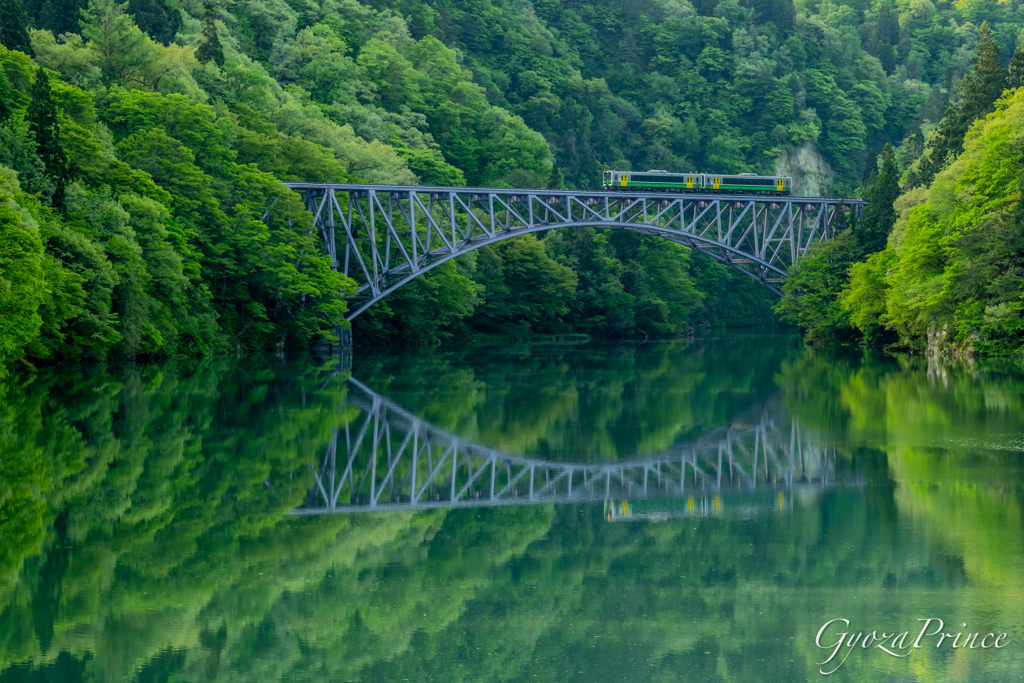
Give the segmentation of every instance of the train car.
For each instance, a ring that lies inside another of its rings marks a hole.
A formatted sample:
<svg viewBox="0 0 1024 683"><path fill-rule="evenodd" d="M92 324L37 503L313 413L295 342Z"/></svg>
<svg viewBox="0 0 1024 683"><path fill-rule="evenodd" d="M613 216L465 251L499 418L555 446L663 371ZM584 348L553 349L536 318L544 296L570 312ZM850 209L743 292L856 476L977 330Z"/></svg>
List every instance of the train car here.
<svg viewBox="0 0 1024 683"><path fill-rule="evenodd" d="M606 170L603 179L603 189L615 191L628 190L682 192L695 192L713 194L789 195L792 191L792 178L784 176L762 176L751 173L744 173L736 175L695 173L671 173L661 170L651 170L644 172Z"/></svg>
<svg viewBox="0 0 1024 683"><path fill-rule="evenodd" d="M653 170L645 172L633 172L610 170L604 172L603 183L603 190L620 190L629 188L659 191L684 192L703 192L705 188L705 174L697 173L672 173L662 170Z"/></svg>
<svg viewBox="0 0 1024 683"><path fill-rule="evenodd" d="M752 173L743 173L738 175L708 174L706 184L712 191L730 194L754 194L787 195L792 191L792 178L781 176L762 176Z"/></svg>
<svg viewBox="0 0 1024 683"><path fill-rule="evenodd" d="M635 520L662 521L672 518L697 516L702 517L721 515L723 511L723 503L719 493L712 496L705 494L696 496L690 495L685 498L656 498L627 501L606 500L604 504L605 517L608 522Z"/></svg>

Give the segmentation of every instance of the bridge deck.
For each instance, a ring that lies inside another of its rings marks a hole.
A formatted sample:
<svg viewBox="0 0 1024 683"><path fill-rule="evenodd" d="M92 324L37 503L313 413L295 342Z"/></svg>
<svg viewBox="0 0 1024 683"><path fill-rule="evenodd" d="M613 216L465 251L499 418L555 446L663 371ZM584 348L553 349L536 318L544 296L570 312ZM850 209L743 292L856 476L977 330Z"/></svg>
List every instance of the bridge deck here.
<svg viewBox="0 0 1024 683"><path fill-rule="evenodd" d="M788 195L766 195L744 194L731 195L719 193L674 192L662 191L641 192L633 188L622 190L559 190L480 187L457 186L384 185L357 183L336 183L288 182L284 184L297 191L333 189L337 191L352 192L362 192L370 190L381 192L449 193L453 191L464 194L492 194L504 196L513 196L530 194L547 196L604 198L609 196L638 197L656 200L685 198L699 200L748 201L756 198L763 201L778 200L816 204L825 203L831 205L842 203L848 207L866 206L868 202L859 198L829 198Z"/></svg>

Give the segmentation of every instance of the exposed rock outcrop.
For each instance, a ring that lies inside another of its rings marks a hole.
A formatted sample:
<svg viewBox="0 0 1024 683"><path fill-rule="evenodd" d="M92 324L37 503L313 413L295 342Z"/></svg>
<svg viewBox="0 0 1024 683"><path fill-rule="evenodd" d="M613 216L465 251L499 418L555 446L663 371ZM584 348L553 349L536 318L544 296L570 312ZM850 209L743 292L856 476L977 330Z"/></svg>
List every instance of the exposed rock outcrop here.
<svg viewBox="0 0 1024 683"><path fill-rule="evenodd" d="M965 341L955 342L955 336L947 323L939 327L931 326L927 331L927 340L926 355L930 358L955 358L963 360L971 359L978 354L974 347L974 342L980 339L975 333Z"/></svg>
<svg viewBox="0 0 1024 683"><path fill-rule="evenodd" d="M775 174L793 177L793 196L826 197L830 196L835 177L835 173L825 159L818 151L813 143L809 142L795 148L787 147L776 161L775 166Z"/></svg>

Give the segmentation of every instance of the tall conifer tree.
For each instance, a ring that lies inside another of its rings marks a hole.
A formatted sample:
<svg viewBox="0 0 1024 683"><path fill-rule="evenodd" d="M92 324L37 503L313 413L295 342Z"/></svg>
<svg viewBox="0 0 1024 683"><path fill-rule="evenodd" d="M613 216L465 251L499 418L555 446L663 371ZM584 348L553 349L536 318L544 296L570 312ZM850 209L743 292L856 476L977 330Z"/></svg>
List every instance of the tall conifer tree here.
<svg viewBox="0 0 1024 683"><path fill-rule="evenodd" d="M212 60L219 66L223 66L225 61L222 47L220 43L212 11L207 10L203 18L202 40L196 51L196 58L202 62Z"/></svg>
<svg viewBox="0 0 1024 683"><path fill-rule="evenodd" d="M1024 86L1024 43L1015 50L1011 61L1007 81L1007 88L1014 89Z"/></svg>
<svg viewBox="0 0 1024 683"><path fill-rule="evenodd" d="M95 55L106 83L130 87L141 82L141 75L153 60L152 50L147 47L147 37L136 26L131 16L126 13L128 2L118 4L117 0L92 0L87 9L81 12L82 22L81 30L82 36L90 41L90 48Z"/></svg>
<svg viewBox="0 0 1024 683"><path fill-rule="evenodd" d="M899 40L899 25L896 17L887 3L883 3L879 9L873 43L873 52L878 57L883 68L888 73L892 73L896 66L894 48Z"/></svg>
<svg viewBox="0 0 1024 683"><path fill-rule="evenodd" d="M961 126L965 134L971 123L994 110L994 103L998 100L1006 86L1007 72L1002 64L1000 52L986 22L979 28L979 39L977 45L977 55L974 59L975 67L965 88L961 93ZM962 150L962 137L956 151Z"/></svg>
<svg viewBox="0 0 1024 683"><path fill-rule="evenodd" d="M33 56L30 38L28 32L28 18L21 0L0 0L0 44L11 50L17 50Z"/></svg>
<svg viewBox="0 0 1024 683"><path fill-rule="evenodd" d="M558 163L553 163L551 171L546 182L546 189L564 189L564 178L557 164Z"/></svg>
<svg viewBox="0 0 1024 683"><path fill-rule="evenodd" d="M894 204L900 193L899 182L899 172L897 167L893 148L889 145L885 145L882 155L882 163L877 172L873 172L865 190L865 198L869 203L857 228L858 242L866 255L883 250L896 219Z"/></svg>
<svg viewBox="0 0 1024 683"><path fill-rule="evenodd" d="M991 112L1007 84L1007 72L1002 66L999 50L986 23L979 28L979 39L976 45L977 55L974 59L975 67L971 74L964 77L958 102L948 108L934 136L929 143L930 154L922 160L919 181L927 185L946 164L948 157L961 153L966 134L973 122Z"/></svg>
<svg viewBox="0 0 1024 683"><path fill-rule="evenodd" d="M53 202L58 206L63 206L64 191L69 179L69 167L67 158L60 142L60 129L57 108L52 98L49 80L44 70L40 67L36 73L36 77L32 92L32 98L26 113L29 129L35 140L37 153L45 166L46 174L56 185Z"/></svg>
<svg viewBox="0 0 1024 683"><path fill-rule="evenodd" d="M14 89L3 70L4 69L0 69L0 124L2 124L10 118L17 106L17 98Z"/></svg>

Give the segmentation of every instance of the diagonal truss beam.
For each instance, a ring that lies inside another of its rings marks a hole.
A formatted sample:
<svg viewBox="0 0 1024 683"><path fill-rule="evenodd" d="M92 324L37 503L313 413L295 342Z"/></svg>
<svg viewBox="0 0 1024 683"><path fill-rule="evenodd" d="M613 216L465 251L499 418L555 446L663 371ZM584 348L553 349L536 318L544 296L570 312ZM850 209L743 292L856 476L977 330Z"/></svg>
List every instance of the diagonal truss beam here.
<svg viewBox="0 0 1024 683"><path fill-rule="evenodd" d="M644 458L608 463L565 463L512 454L466 440L412 414L355 379L349 377L344 412L354 408L363 413L343 427L334 428L305 506L291 512L295 515L584 501L703 495L722 495L767 489L771 492L796 486L826 486L835 483L834 458L789 416L777 398L761 404L693 441ZM353 440L350 425L356 426L357 434Z"/></svg>

